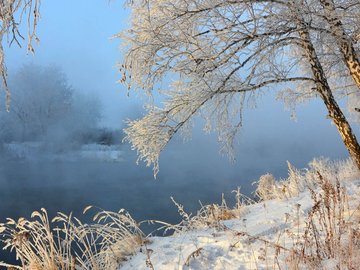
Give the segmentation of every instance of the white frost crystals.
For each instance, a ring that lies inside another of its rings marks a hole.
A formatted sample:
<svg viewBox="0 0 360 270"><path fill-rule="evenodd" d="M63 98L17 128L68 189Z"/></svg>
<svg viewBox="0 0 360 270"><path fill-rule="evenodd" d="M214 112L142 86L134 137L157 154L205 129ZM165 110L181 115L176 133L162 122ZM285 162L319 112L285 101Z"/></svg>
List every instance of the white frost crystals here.
<svg viewBox="0 0 360 270"><path fill-rule="evenodd" d="M161 150L164 148L171 137L171 127L164 127L164 129L159 129L158 127L162 122L162 120L165 116L160 112L152 111L140 120L128 121L129 127L124 130L126 135L125 140L132 143L132 148L137 150L139 156L138 160L143 159L147 163L147 167L154 163L154 175L158 174L159 168L158 161Z"/></svg>
<svg viewBox="0 0 360 270"><path fill-rule="evenodd" d="M321 5L316 0L310 1L299 0L293 1L197 1L132 0L128 2L132 12L130 28L116 36L122 39L125 55L120 68L123 76L120 81L126 84L129 89L141 90L150 96L155 88L159 88L160 98L156 94L147 105L147 114L142 119L128 122L129 126L125 131L127 139L138 153L140 160L144 160L148 166L153 165L155 176L160 168L158 162L160 153L178 130L187 134L195 117L200 116L205 119L205 131L216 131L222 152L227 152L233 158L233 145L237 132L242 126L242 112L249 104L253 105L256 97L269 89L279 91L278 96L291 105L319 95L329 110L336 108L335 99L328 100L329 94L349 83L352 85L344 90L356 88L342 61L334 66L332 60L340 57L327 23L322 16ZM162 85L171 79L175 81L168 88ZM326 96L323 85L326 79ZM343 27L354 27L354 23ZM315 70L313 64L315 60L317 65ZM354 148L345 143L348 149ZM334 111L329 111L329 115L333 115ZM321 71L322 77L316 76Z"/></svg>
<svg viewBox="0 0 360 270"><path fill-rule="evenodd" d="M5 0L0 2L0 75L3 83L3 87L6 94L6 107L9 112L10 106L10 91L7 82L7 74L3 44L4 38L6 38L9 45L15 43L21 48L21 42L24 38L20 32L19 27L24 20L28 23L27 50L33 53L34 49L32 45L34 40L38 42L38 38L36 34L37 23L40 18L40 0Z"/></svg>

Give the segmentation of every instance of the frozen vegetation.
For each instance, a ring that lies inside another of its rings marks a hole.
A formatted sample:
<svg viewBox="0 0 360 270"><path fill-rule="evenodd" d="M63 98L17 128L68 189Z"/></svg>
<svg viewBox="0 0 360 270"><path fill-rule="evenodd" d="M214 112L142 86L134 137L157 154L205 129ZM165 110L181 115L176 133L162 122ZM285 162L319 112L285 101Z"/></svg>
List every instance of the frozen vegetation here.
<svg viewBox="0 0 360 270"><path fill-rule="evenodd" d="M170 237L153 237L148 239L149 243L119 268L122 269L229 269L355 269L359 263L360 247L359 213L360 207L360 174L351 162L333 163L323 160L314 160L308 170L298 171L289 164L289 179L276 181L268 174L261 177L256 191L260 201L252 202L236 193L238 199L234 209L227 208L226 204L205 206L193 217L187 215L179 204L179 211L184 221L178 226L166 226L175 230L175 234Z"/></svg>
<svg viewBox="0 0 360 270"><path fill-rule="evenodd" d="M1 224L0 228L2 239L9 248L13 248L23 266L14 269L199 269L355 269L359 262L360 248L360 232L359 228L360 216L360 173L352 161L333 162L325 159L311 161L308 169L298 170L289 164L289 175L287 179L277 180L270 174L263 175L257 183L256 196L255 200L242 195L239 188L233 192L237 201L232 208L223 200L221 204L201 205L201 209L194 215L188 214L181 204L173 200L183 221L178 224L170 224L160 221L145 221L138 223L124 210L115 213L97 209L94 218L95 224L84 224L74 217L59 213L51 222L45 209L34 212L31 219L8 220L7 224ZM156 224L161 232L166 232L168 236L145 235L140 228L147 222ZM89 207L83 212L94 211L94 207Z"/></svg>
<svg viewBox="0 0 360 270"><path fill-rule="evenodd" d="M97 97L84 94L72 88L65 75L60 68L53 66L44 67L32 64L27 64L18 69L16 73L8 79L12 89L12 110L8 112L0 110L0 143L2 147L0 154L7 158L34 160L55 160L74 161L82 159L88 159L104 161L122 161L121 143L122 131L101 127L102 111L102 105Z"/></svg>
<svg viewBox="0 0 360 270"><path fill-rule="evenodd" d="M204 131L216 133L221 151L233 159L237 134L243 128L243 110L257 106L257 100L267 91L276 92L277 98L294 112L296 105L317 98L323 103L330 121L338 131L352 161L334 162L322 159L311 162L308 169L297 170L290 163L288 179L277 180L270 174L263 175L258 181L254 199L241 195L240 189L235 189L236 204L230 208L223 199L221 204L200 205L200 210L194 215L188 214L182 205L173 199L182 220L178 225L156 220L136 221L123 209L116 213L88 206L83 212L94 211L93 224L85 224L71 214L58 213L52 220L45 209L33 212L31 218L9 219L0 226L0 239L6 248L15 252L19 261L19 265L0 264L11 269L35 270L138 269L357 269L360 262L360 145L341 104L344 97L348 98L349 111L358 121L360 78L359 41L359 0L335 1L331 0L291 1L242 1L196 0L178 1L156 0L134 0L126 2L131 11L129 27L115 36L121 39L124 51L119 68L121 75L120 81L130 90L141 90L149 97L142 118L128 120L124 138L138 154L138 159L153 167L154 177L159 173L159 156L177 134L190 135L197 116L203 119ZM10 112L0 111L0 141L5 151L17 158L33 159L44 156L48 159L78 158L121 161L121 152L111 136L96 136L101 113L99 100L76 94L59 69L25 66L12 78L7 76L2 45L0 51L0 74L5 92L3 103ZM6 36L20 45L22 21L27 21L28 32L27 47L30 52L34 52L32 44L37 39L36 28L39 19L40 0L13 0L0 2L2 22L0 41ZM146 235L142 228L147 222L159 227L153 234ZM173 81L168 87L161 85ZM162 231L168 236L159 237Z"/></svg>

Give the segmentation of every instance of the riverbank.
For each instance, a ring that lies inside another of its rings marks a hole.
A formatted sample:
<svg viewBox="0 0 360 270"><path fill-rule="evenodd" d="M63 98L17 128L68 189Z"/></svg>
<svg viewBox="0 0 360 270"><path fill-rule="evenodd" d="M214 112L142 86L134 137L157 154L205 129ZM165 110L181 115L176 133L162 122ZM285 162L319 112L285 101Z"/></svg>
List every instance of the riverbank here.
<svg viewBox="0 0 360 270"><path fill-rule="evenodd" d="M289 164L289 178L277 181L271 174L262 175L257 184L257 203L240 193L240 189L234 191L235 205L230 207L224 200L219 204L204 205L195 215L189 214L180 203L173 200L181 217L180 223L174 225L161 221L148 220L142 223L136 222L125 209L118 212L105 211L94 207L86 208L86 212L92 211L94 223L84 223L70 215L60 213L51 221L45 209L34 212L30 219L9 220L6 224L0 224L1 238L6 244L15 249L27 269L131 269L273 269L282 268L299 269L350 269L357 264L360 252L359 210L360 192L360 174L351 161L334 162L322 159L311 162L308 169L298 170ZM160 237L152 234L146 235L142 229L143 225L151 223L158 228L157 235L162 231L172 236Z"/></svg>
<svg viewBox="0 0 360 270"><path fill-rule="evenodd" d="M175 231L175 235L168 237L150 237L147 244L139 249L136 254L123 263L119 269L154 269L159 270L182 269L212 269L217 270L256 269L355 269L359 265L360 245L360 174L350 161L335 163L324 160L314 160L309 169L300 171L289 165L289 179L275 181L271 175L265 175L259 180L257 191L260 201L255 203L243 198L237 193L237 203L232 210L224 204L203 207L197 216L191 217L187 215L179 204L179 212L183 218L183 222L177 226L164 226Z"/></svg>

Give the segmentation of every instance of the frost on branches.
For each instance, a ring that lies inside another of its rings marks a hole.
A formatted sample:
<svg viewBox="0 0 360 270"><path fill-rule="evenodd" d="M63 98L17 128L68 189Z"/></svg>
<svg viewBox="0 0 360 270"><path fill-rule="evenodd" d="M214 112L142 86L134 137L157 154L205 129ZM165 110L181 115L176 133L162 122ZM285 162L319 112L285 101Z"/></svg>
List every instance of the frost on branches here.
<svg viewBox="0 0 360 270"><path fill-rule="evenodd" d="M3 44L4 40L6 40L10 47L14 42L21 48L21 41L25 39L23 35L20 32L19 27L23 20L27 22L28 26L27 39L27 49L33 53L34 51L32 44L34 40L38 41L36 34L36 29L38 21L40 17L39 9L40 7L40 0L1 0L0 5L0 74L2 78L3 86L6 96L6 108L8 112L10 108L10 93L7 82L7 74L5 62L5 58Z"/></svg>
<svg viewBox="0 0 360 270"><path fill-rule="evenodd" d="M159 169L158 159L161 152L174 135L179 131L187 133L195 116L200 115L205 119L205 130L217 132L222 151L233 154L233 144L237 131L242 127L242 110L264 90L273 89L279 91L279 96L289 105L320 95L329 110L337 105L332 95L349 91L358 90L353 74L347 68L347 60L338 46L344 43L334 41L345 36L354 50L358 50L359 44L352 38L359 29L353 10L359 9L360 3L356 1L338 1L342 6L335 5L330 11L325 2L320 0L266 1L244 0L179 0L175 1L163 0L133 0L128 3L132 10L131 27L117 36L124 41L125 58L120 68L123 75L121 81L127 84L128 89L142 90L149 95L163 82L173 79L168 89L161 89L162 103L151 102L147 106L147 114L140 120L129 121L126 131L126 138L138 152L140 160L144 160L148 166L153 165L155 176ZM341 25L343 33L331 31L331 25L324 15L330 13L347 24ZM342 114L329 111L329 115L339 115L340 120ZM347 9L351 10L350 14L342 11Z"/></svg>

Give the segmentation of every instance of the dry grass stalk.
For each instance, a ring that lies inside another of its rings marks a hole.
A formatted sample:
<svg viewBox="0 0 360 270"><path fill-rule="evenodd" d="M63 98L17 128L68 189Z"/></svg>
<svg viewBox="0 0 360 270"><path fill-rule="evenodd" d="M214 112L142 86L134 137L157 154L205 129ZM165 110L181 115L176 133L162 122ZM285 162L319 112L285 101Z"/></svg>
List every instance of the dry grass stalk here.
<svg viewBox="0 0 360 270"><path fill-rule="evenodd" d="M231 219L238 218L244 214L247 210L246 206L254 202L250 198L240 193L240 188L238 188L232 192L235 193L235 198L236 202L234 208L229 208L222 193L222 197L221 204L217 204L203 205L200 202L201 208L198 210L196 215L188 214L184 209L183 205L176 202L171 196L171 199L178 209L179 214L183 218L179 224L174 225L159 221L155 220L151 220L148 222L162 224L163 226L158 230L164 230L166 234L169 230L177 232L191 231L192 230L207 227L212 227L220 229L226 228L221 224L221 221Z"/></svg>
<svg viewBox="0 0 360 270"><path fill-rule="evenodd" d="M299 264L311 269L320 269L326 267L326 263L330 263L338 269L355 269L360 262L359 258L360 252L360 233L359 222L354 221L348 207L348 196L345 188L341 186L339 180L333 183L318 172L318 184L320 187L320 192L310 189L311 194L314 204L308 216L305 229L300 241L295 245L296 253L300 255L296 260ZM294 264L293 260L290 264Z"/></svg>
<svg viewBox="0 0 360 270"><path fill-rule="evenodd" d="M190 263L191 259L195 259L196 257L200 256L201 252L204 249L200 247L200 248L197 249L190 254L187 258L184 264L184 266L190 266Z"/></svg>
<svg viewBox="0 0 360 270"><path fill-rule="evenodd" d="M284 269L357 269L360 264L360 221L358 217L360 206L349 208L348 192L338 179L344 179L343 185L349 180L359 179L360 175L359 171L350 160L343 162L332 162L322 159L312 161L309 169L300 171L295 169L289 163L289 177L285 180L277 181L269 174L262 176L259 181L256 193L261 200L273 199L287 199L296 195L302 191L309 190L313 201L313 206L309 212L303 228L299 226L300 222L298 212L297 232L288 232L293 241L291 246L280 245L278 240L276 243L263 238L249 235L245 232L237 232L238 236L246 237L250 243L254 241L263 242L266 248L271 247L274 251L271 256L275 256L273 268ZM260 256L259 259L268 260L266 254ZM281 250L283 257L279 262L278 258Z"/></svg>
<svg viewBox="0 0 360 270"><path fill-rule="evenodd" d="M285 266L291 269L318 269L325 268L331 264L340 269L355 269L360 263L360 221L357 215L360 211L360 205L350 214L347 192L338 179L353 179L360 176L359 172L351 161L334 163L327 160L313 160L308 170L297 170L288 162L289 176L286 180L275 181L274 177L268 174L260 178L256 192L257 196L262 200L273 199L287 199L294 196L307 189L310 191L314 204L305 222L305 227L300 229L299 211L300 205L297 209L297 232L292 233L293 246L281 245L279 241L280 234L276 242L272 242L262 237L252 236L245 232L235 232L234 236L247 239L250 246L253 241L263 242L265 246L261 251L257 259L265 261L268 266L269 249L273 249L274 261L273 268L281 268ZM120 263L128 256L135 253L138 246L145 245L147 258L146 264L149 268L155 269L150 259L150 251L146 246L146 240L138 225L125 210L121 210L117 213L100 210L94 217L95 224L90 225L81 223L77 218L60 213L50 222L45 209L33 213L32 220L22 218L17 221L8 218L7 224L0 224L0 235L7 248L15 251L22 266L12 266L4 263L0 265L10 268L28 270L84 270L117 269ZM161 229L183 232L206 227L213 227L217 229L228 229L220 221L241 217L246 210L246 206L253 201L247 197L243 196L238 188L235 192L236 204L234 208L228 208L223 195L221 203L202 206L195 216L186 213L183 206L172 199L177 208L182 220L179 224L173 225L158 221L149 221L164 225ZM202 247L189 255L184 265L189 265L190 259L199 256ZM240 240L229 246L232 250Z"/></svg>
<svg viewBox="0 0 360 270"><path fill-rule="evenodd" d="M335 183L336 179L342 179L345 181L360 178L360 172L351 159L343 161L331 161L327 159L322 158L316 159L309 163L309 169L298 170L288 161L288 178L286 179L277 180L270 174L266 174L260 177L260 179L256 182L257 188L254 194L261 200L284 199L288 199L292 197L297 196L302 192L306 190L318 187L318 173L331 182Z"/></svg>
<svg viewBox="0 0 360 270"><path fill-rule="evenodd" d="M143 244L144 236L137 224L126 211L121 210L117 213L100 210L94 217L95 224L90 225L84 224L78 219L70 215L66 215L60 212L51 222L44 208L40 212L36 211L32 214L32 220L21 218L17 221L10 219L4 224L0 224L0 234L4 243L6 248L16 252L17 259L20 259L21 267L12 265L17 269L30 270L88 270L117 269L122 260L126 260L126 256L133 254L139 246ZM11 267L8 264L0 263L0 266ZM88 207L84 212L92 208Z"/></svg>

